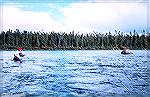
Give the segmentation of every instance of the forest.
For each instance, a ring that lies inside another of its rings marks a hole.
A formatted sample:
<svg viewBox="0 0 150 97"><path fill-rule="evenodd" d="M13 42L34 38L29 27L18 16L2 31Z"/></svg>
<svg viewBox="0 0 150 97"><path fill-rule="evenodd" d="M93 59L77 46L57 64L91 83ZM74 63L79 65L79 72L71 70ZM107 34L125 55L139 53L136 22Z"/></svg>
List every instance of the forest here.
<svg viewBox="0 0 150 97"><path fill-rule="evenodd" d="M6 50L15 49L18 47L22 47L23 49L30 50L38 50L42 49L49 50L103 50L109 50L114 49L112 50L121 49L124 47L127 47L131 49L144 49L149 50L150 48L150 34L146 33L145 30L144 30L140 32L136 32L134 29L132 32L128 33L117 31L115 30L113 35L111 32L110 32L103 34L98 32L94 32L86 34L81 34L79 31L76 35L74 31L72 31L68 33L64 32L53 32L55 31L48 32L40 31L36 32L30 31L19 31L19 29L14 30L14 31L9 29L8 31L2 31L0 34L0 49L2 50ZM140 33L142 34L137 34Z"/></svg>

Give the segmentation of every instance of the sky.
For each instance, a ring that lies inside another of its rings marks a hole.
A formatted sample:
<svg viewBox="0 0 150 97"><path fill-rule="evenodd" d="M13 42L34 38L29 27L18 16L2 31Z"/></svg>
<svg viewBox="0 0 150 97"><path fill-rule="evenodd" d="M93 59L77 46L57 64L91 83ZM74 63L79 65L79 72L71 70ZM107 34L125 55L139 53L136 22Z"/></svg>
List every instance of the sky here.
<svg viewBox="0 0 150 97"><path fill-rule="evenodd" d="M142 33L143 30L149 32L149 16L150 8L149 10L150 5L149 0L1 0L0 3L0 11L1 28L0 30L6 31L9 29L15 30L15 29L31 31L40 31L49 32L53 31L58 32L62 32L71 33L69 32L73 31L76 33L87 33L96 32L100 33L115 32L115 30L123 32L129 32L135 30L139 33Z"/></svg>

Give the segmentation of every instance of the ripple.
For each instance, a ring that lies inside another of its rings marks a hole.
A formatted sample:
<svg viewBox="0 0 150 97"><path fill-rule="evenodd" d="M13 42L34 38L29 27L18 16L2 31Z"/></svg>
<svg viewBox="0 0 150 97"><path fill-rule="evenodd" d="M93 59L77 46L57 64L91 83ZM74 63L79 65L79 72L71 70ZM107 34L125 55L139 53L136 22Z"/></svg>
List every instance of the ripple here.
<svg viewBox="0 0 150 97"><path fill-rule="evenodd" d="M148 93L148 86L149 88L148 80L149 70L147 69L147 65L148 61L147 61L143 51L139 51L134 55L121 55L119 51L114 51L77 51L76 52L70 51L63 51L63 53L60 51L49 51L45 52L43 51L39 51L41 55L47 54L45 57L41 56L37 56L38 52L34 51L34 55L31 54L28 59L24 59L25 61L20 64L16 63L12 61L4 61L2 71L3 81L3 93L2 93L4 97L9 93L25 93L25 96L30 97L34 97L32 96L39 97L71 97L69 96L78 97L108 97L130 97L127 93L132 94L131 97L137 96L141 96L142 97L144 93ZM6 54L5 57L7 58L9 54ZM8 51L4 53L9 53ZM28 53L30 54L30 50Z"/></svg>

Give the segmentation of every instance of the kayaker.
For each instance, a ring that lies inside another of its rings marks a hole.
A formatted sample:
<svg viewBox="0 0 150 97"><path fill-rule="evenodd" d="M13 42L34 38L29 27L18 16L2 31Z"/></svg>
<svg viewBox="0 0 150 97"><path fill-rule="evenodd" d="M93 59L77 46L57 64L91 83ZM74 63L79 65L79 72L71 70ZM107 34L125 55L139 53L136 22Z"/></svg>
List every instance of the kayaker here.
<svg viewBox="0 0 150 97"><path fill-rule="evenodd" d="M22 57L26 56L22 53L22 48L18 47L20 48L17 48L17 51L14 55L14 59L12 60L17 61L21 61L21 57Z"/></svg>
<svg viewBox="0 0 150 97"><path fill-rule="evenodd" d="M122 52L120 53L123 54L132 54L129 49L130 48L124 47Z"/></svg>
<svg viewBox="0 0 150 97"><path fill-rule="evenodd" d="M22 53L22 48L18 48L17 50L19 51L19 55L20 57L24 57L26 55Z"/></svg>

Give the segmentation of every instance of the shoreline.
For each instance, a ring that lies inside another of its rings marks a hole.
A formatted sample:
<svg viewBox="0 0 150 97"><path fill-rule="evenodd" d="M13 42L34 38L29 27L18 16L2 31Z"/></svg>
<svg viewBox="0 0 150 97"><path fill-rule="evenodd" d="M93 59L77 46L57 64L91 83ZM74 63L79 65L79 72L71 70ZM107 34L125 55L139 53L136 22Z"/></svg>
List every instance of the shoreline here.
<svg viewBox="0 0 150 97"><path fill-rule="evenodd" d="M79 49L73 49L69 48L65 49L67 48L60 49L62 48L58 48L46 49L24 49L23 47L23 50L122 50L120 49L101 49L89 48L91 49L87 48L89 49L85 48ZM0 49L1 50L17 50L15 49ZM142 49L141 48L141 50L142 50ZM144 49L143 48L143 50L144 50Z"/></svg>

